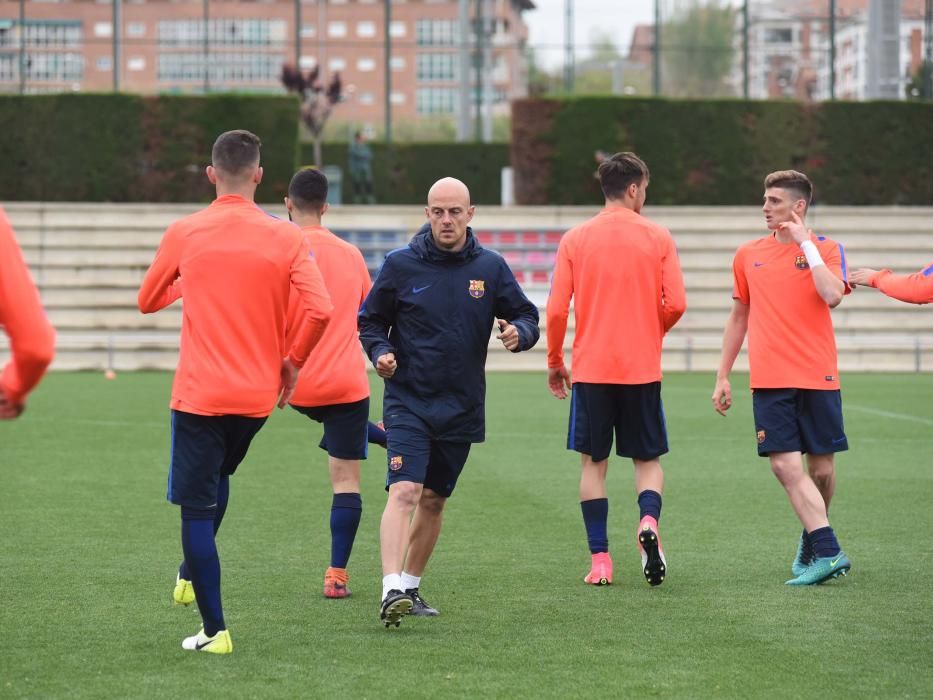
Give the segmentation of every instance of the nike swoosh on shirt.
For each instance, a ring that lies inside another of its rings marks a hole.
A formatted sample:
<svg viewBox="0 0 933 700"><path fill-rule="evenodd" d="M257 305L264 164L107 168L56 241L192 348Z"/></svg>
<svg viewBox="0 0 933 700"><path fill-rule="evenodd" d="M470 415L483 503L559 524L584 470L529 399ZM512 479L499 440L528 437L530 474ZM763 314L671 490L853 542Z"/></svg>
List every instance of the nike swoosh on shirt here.
<svg viewBox="0 0 933 700"><path fill-rule="evenodd" d="M412 291L414 294L418 294L433 285L429 284L422 287L412 287Z"/></svg>
<svg viewBox="0 0 933 700"><path fill-rule="evenodd" d="M755 266L753 267L760 267L764 265L766 263L762 263L756 262L752 264Z"/></svg>

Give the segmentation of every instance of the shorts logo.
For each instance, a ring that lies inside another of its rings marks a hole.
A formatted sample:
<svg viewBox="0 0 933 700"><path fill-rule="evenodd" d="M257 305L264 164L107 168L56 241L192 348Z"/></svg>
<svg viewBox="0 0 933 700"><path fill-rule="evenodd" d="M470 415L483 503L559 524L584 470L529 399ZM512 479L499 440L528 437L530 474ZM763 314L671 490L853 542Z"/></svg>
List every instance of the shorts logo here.
<svg viewBox="0 0 933 700"><path fill-rule="evenodd" d="M478 299L484 296L485 292L484 280L469 280L469 288L468 290L471 297Z"/></svg>
<svg viewBox="0 0 933 700"><path fill-rule="evenodd" d="M809 269L809 265L805 255L796 256L795 263L796 268L802 270Z"/></svg>
<svg viewBox="0 0 933 700"><path fill-rule="evenodd" d="M758 431L757 432L757 440L758 444L762 444L765 441L766 437L766 433L764 430L760 430Z"/></svg>
<svg viewBox="0 0 933 700"><path fill-rule="evenodd" d="M403 465L403 457L398 455L390 457L389 462L389 469L393 471L397 471L401 469Z"/></svg>

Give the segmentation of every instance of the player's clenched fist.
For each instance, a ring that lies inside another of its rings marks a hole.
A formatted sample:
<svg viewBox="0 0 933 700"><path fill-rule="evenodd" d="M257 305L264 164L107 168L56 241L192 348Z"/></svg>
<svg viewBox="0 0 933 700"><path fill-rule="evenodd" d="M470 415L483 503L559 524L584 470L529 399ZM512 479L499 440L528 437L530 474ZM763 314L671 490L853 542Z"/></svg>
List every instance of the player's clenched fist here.
<svg viewBox="0 0 933 700"><path fill-rule="evenodd" d="M397 369L397 365L394 353L387 353L378 357L375 365L377 373L382 378L387 379L392 377Z"/></svg>

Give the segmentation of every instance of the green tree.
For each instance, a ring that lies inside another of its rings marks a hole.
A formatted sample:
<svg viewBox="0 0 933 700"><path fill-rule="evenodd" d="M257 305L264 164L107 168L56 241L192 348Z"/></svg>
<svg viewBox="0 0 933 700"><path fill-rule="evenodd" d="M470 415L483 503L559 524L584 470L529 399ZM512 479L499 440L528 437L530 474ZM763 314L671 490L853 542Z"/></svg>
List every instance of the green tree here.
<svg viewBox="0 0 933 700"><path fill-rule="evenodd" d="M669 20L662 23L661 36L662 70L662 89L665 94L680 97L699 97L722 96L733 94L727 80L732 69L734 58L735 9L722 0L676 0Z"/></svg>

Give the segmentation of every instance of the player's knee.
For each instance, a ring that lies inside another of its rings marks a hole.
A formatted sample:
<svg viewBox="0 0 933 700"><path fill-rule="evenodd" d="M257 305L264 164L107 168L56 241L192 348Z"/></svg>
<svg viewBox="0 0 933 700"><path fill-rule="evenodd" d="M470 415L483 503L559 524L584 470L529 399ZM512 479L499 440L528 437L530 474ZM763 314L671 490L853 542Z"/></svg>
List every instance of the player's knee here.
<svg viewBox="0 0 933 700"><path fill-rule="evenodd" d="M442 513L447 499L439 495L435 492L429 489L424 489L421 495L419 503L419 508L436 515Z"/></svg>
<svg viewBox="0 0 933 700"><path fill-rule="evenodd" d="M421 497L423 489L422 485L414 482L406 481L400 481L391 485L389 491L389 499L395 503L398 507L410 512L417 506Z"/></svg>
<svg viewBox="0 0 933 700"><path fill-rule="evenodd" d="M773 455L770 458L771 469L774 474L782 484L787 484L792 483L802 475L802 469L798 459L795 459L789 455L785 454Z"/></svg>

